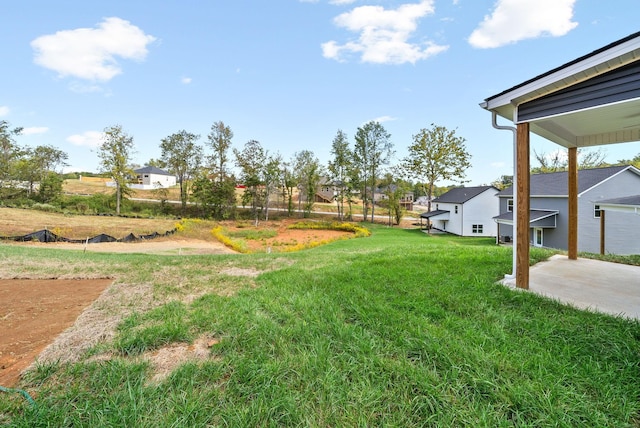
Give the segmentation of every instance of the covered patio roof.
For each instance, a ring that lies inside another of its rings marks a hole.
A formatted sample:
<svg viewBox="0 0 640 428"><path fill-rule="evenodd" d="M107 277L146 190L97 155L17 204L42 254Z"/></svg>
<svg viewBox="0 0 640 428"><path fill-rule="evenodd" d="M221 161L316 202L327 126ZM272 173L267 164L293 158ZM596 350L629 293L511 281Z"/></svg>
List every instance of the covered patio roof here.
<svg viewBox="0 0 640 428"><path fill-rule="evenodd" d="M633 213L640 215L640 195L636 195L632 196L618 198L608 199L595 202L595 204L599 206L601 210L626 212Z"/></svg>
<svg viewBox="0 0 640 428"><path fill-rule="evenodd" d="M421 214L420 216L421 218L435 220L435 219L440 220L449 220L450 211L446 210L433 210L435 211L426 212Z"/></svg>
<svg viewBox="0 0 640 428"><path fill-rule="evenodd" d="M594 146L640 140L640 31L574 60L486 99L480 106L514 123L530 122L530 131L566 148Z"/></svg>
<svg viewBox="0 0 640 428"><path fill-rule="evenodd" d="M497 94L485 99L480 106L492 113L493 128L513 131L514 149L514 189L518 189L514 197L514 263L513 274L520 288L529 288L529 228L528 219L530 207L530 132L568 148L568 259L577 261L578 200L577 149L581 147L640 141L640 32L637 32ZM497 124L497 115L512 122L515 126L501 126Z"/></svg>
<svg viewBox="0 0 640 428"><path fill-rule="evenodd" d="M556 227L556 218L559 212L558 210L549 210L531 209L529 213L529 223L531 227L554 228ZM513 212L507 212L493 218L497 223L511 225L513 224Z"/></svg>

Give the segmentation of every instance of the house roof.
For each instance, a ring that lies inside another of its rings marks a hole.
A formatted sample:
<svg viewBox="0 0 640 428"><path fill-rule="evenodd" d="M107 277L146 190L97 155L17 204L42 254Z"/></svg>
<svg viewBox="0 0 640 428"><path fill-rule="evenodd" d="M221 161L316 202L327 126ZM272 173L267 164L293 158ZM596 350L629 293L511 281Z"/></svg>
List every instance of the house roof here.
<svg viewBox="0 0 640 428"><path fill-rule="evenodd" d="M602 205L606 204L609 205L623 205L640 206L640 195L634 195L632 196L615 198L602 200L596 202L597 204Z"/></svg>
<svg viewBox="0 0 640 428"><path fill-rule="evenodd" d="M532 224L536 222L544 219L550 217L558 215L559 211L553 210L531 209L529 213L529 223ZM492 218L499 223L509 224L513 224L513 212L506 212Z"/></svg>
<svg viewBox="0 0 640 428"><path fill-rule="evenodd" d="M640 123L634 112L640 111L640 32L637 32L526 81L485 99L481 107L515 123L529 122L531 132L565 147L582 147L640 140Z"/></svg>
<svg viewBox="0 0 640 428"><path fill-rule="evenodd" d="M432 202L447 203L457 203L462 204L490 189L497 191L499 190L493 186L479 186L475 187L468 187L454 188L450 190L444 194L434 199Z"/></svg>
<svg viewBox="0 0 640 428"><path fill-rule="evenodd" d="M535 174L530 175L530 195L539 197L544 196L559 196L568 197L568 171L551 173ZM581 194L602 182L626 170L631 170L640 176L640 170L628 165L578 170L578 194ZM509 197L513 195L513 185L497 193L499 197Z"/></svg>
<svg viewBox="0 0 640 428"><path fill-rule="evenodd" d="M430 218L450 213L450 211L446 210L435 210L433 211L427 212L420 214L420 217L423 218Z"/></svg>
<svg viewBox="0 0 640 428"><path fill-rule="evenodd" d="M138 174L142 174L147 173L147 174L166 175L172 175L167 172L161 169L154 166L148 166L141 168L140 168L133 171Z"/></svg>

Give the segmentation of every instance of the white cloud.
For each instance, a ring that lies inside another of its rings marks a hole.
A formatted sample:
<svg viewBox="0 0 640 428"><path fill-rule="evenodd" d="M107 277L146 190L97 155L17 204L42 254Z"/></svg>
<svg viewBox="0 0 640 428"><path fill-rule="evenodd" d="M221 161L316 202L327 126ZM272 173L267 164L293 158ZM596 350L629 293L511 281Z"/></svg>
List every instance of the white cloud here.
<svg viewBox="0 0 640 428"><path fill-rule="evenodd" d="M88 131L81 134L75 134L68 137L67 141L75 145L84 147L95 148L100 147L103 141L104 133L97 131Z"/></svg>
<svg viewBox="0 0 640 428"><path fill-rule="evenodd" d="M506 166L505 162L494 162L489 165L493 168L502 168Z"/></svg>
<svg viewBox="0 0 640 428"><path fill-rule="evenodd" d="M192 78L188 77L185 77L181 78L181 83L186 84L190 84L192 82Z"/></svg>
<svg viewBox="0 0 640 428"><path fill-rule="evenodd" d="M41 134L45 133L49 131L49 127L25 127L22 132L21 134L24 135L30 135Z"/></svg>
<svg viewBox="0 0 640 428"><path fill-rule="evenodd" d="M424 0L418 3L404 4L393 10L387 10L380 6L363 6L355 8L334 18L334 22L337 26L359 34L357 41L350 41L343 44L332 41L322 44L323 56L330 59L344 61L346 56L353 54L359 55L362 62L385 64L391 64L414 63L447 50L448 46L438 45L432 42L425 42L420 44L410 43L409 39L417 28L417 21L421 18L434 13L433 0Z"/></svg>
<svg viewBox="0 0 640 428"><path fill-rule="evenodd" d="M5 106L0 106L0 116L4 116L8 115L10 111L9 107Z"/></svg>
<svg viewBox="0 0 640 428"><path fill-rule="evenodd" d="M105 89L99 85L91 83L87 83L79 81L72 81L68 86L71 91L78 93L96 93L105 92ZM110 92L106 92L105 95L108 96L110 95Z"/></svg>
<svg viewBox="0 0 640 428"><path fill-rule="evenodd" d="M397 118L390 116L386 115L374 119L372 120L381 124L385 122L388 122L397 120Z"/></svg>
<svg viewBox="0 0 640 428"><path fill-rule="evenodd" d="M105 18L96 28L82 28L71 30L60 31L53 34L41 36L32 41L31 45L34 51L34 63L57 72L61 78L69 76L94 81L106 81L123 72L118 62L118 58L138 60L144 60L148 52L147 45L155 40L153 36L147 35L140 29L127 21L116 17Z"/></svg>
<svg viewBox="0 0 640 428"><path fill-rule="evenodd" d="M572 21L574 4L576 0L499 0L490 16L486 16L476 29L471 34L468 40L471 45L478 48L494 48L513 43L526 39L535 38L545 35L550 35L556 37L563 36L576 27L578 23Z"/></svg>
<svg viewBox="0 0 640 428"><path fill-rule="evenodd" d="M335 5L346 5L354 3L357 0L332 0L328 3Z"/></svg>

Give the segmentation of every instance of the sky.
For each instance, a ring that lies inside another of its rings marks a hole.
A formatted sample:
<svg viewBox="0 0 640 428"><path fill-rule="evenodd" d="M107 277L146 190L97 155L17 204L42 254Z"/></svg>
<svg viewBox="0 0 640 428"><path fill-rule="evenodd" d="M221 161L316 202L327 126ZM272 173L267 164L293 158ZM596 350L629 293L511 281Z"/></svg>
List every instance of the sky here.
<svg viewBox="0 0 640 428"><path fill-rule="evenodd" d="M213 123L222 121L234 131L233 147L240 150L248 140L256 140L271 153L289 160L300 150L311 150L324 165L331 159L331 143L340 129L353 145L357 128L375 119L390 133L395 152L391 165L397 165L406 155L414 135L437 124L463 137L473 165L466 172L467 185L484 185L513 172L512 133L492 128L491 114L478 106L484 99L638 31L638 0L597 1L593 0L224 0L87 1L83 0L22 0L2 3L0 23L3 59L0 69L0 119L25 130L15 141L22 146L51 145L69 154L66 171L99 172L98 148L105 128L118 125L134 140L133 162L142 165L161 156L160 140L183 130L200 136L198 143L205 147ZM608 163L640 155L640 142L602 146ZM531 151L550 154L560 147L532 135Z"/></svg>

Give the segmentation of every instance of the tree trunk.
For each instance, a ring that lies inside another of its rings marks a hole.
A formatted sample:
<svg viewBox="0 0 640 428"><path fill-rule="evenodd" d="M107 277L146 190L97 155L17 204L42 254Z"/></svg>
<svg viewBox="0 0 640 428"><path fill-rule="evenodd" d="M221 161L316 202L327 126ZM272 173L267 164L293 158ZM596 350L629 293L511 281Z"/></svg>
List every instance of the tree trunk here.
<svg viewBox="0 0 640 428"><path fill-rule="evenodd" d="M117 180L116 183L116 212L119 216L120 212L120 208L121 192L121 186L119 182Z"/></svg>

